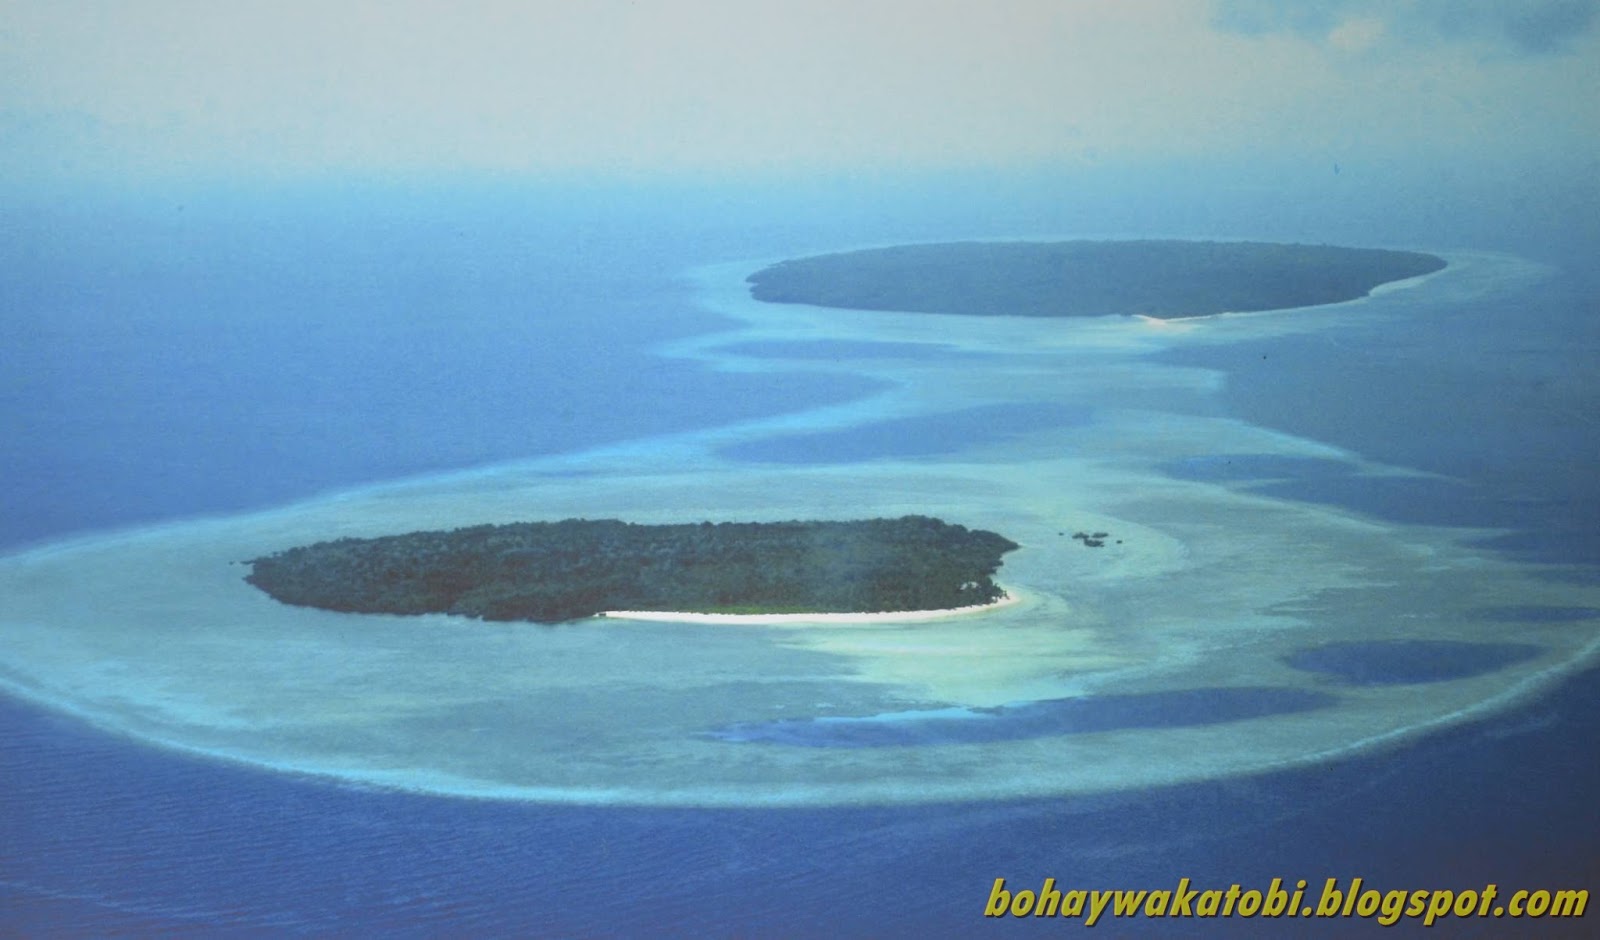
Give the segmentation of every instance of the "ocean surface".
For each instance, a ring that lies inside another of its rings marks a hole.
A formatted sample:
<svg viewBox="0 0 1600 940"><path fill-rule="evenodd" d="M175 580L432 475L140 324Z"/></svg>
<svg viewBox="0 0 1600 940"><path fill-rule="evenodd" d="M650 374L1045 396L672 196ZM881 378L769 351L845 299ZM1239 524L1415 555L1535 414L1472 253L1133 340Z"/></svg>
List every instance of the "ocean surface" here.
<svg viewBox="0 0 1600 940"><path fill-rule="evenodd" d="M1311 719L1353 696L1445 694L1595 634L1600 556L1600 317L1592 224L1562 199L1459 206L1448 225L1376 183L1350 194L1305 183L1292 218L1258 191L1185 196L1178 182L1120 202L1102 185L1047 184L1031 178L988 187L853 183L790 192L437 186L10 196L0 285L1 544L10 552L219 527L313 497L360 506L461 485L491 488L526 471L571 499L626 464L707 466L719 474L838 473L889 493L894 473L1053 459L1141 427L1163 443L1139 457L1152 479L1377 526L1432 553L1459 544L1510 587L1429 614L1466 574L1441 564L1438 584L1319 588L1295 615L1344 633L1299 640L1271 681L1211 691L1143 687L1084 696L892 711L866 692L823 716L704 723L741 747L892 762L898 748L984 742L1023 748L1112 729L1217 728L1264 713ZM1161 888L1341 879L1386 888L1595 888L1600 837L1600 672L1580 659L1534 692L1382 747L1266 770L1042 796L902 799L709 807L469 797L297 769L356 740L242 756L220 723L174 748L171 731L116 724L92 690L49 708L26 682L69 667L72 643L110 643L84 627L56 651L19 654L0 705L0 934L24 936L942 936L1082 929L1056 921L984 921L990 885ZM1440 251L1507 274L1491 289L1413 287L1316 331L1224 325L1217 340L1115 350L1134 364L1104 374L1117 394L1043 397L1039 363L914 323L893 337L752 328L706 295L704 270L859 245L940 239L1105 236L1298 239ZM125 658L86 657L110 687L181 700L191 675L140 676L156 658L132 635ZM1111 935L1285 935L1281 921L1239 919L1102 922ZM466 704L416 741L446 742L499 728ZM1384 928L1334 919L1296 922L1295 934L1341 936ZM1595 914L1580 922L1522 922L1525 936L1588 936ZM238 738L273 740L272 722L240 704ZM1196 421L1262 449L1200 447ZM1503 921L1450 922L1450 936L1503 935ZM15 620L6 629L19 651L53 625ZM1417 638L1369 632L1377 620L1433 624ZM1481 625L1470 644L1440 639L1457 616ZM1097 613L1108 625L1146 609L1125 597ZM769 691L747 677L734 699L744 710ZM706 649L734 664L743 647L708 636ZM1176 376L1170 389L1142 386L1144 375ZM1009 380L969 390L960 375ZM292 705L251 689L257 708Z"/></svg>

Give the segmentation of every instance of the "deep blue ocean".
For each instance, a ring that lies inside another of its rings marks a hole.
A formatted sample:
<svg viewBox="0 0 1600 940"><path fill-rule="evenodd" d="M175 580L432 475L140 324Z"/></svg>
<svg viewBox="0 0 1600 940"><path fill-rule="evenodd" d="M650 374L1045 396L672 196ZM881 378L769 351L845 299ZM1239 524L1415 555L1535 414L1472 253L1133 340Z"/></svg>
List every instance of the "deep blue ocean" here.
<svg viewBox="0 0 1600 940"><path fill-rule="evenodd" d="M876 387L835 369L822 346L808 372L717 372L651 350L719 327L718 318L695 306L684 270L711 262L796 255L871 242L1045 234L1245 237L1508 251L1552 265L1556 272L1507 305L1469 306L1398 335L1372 324L1337 338L1295 336L1173 355L1228 374L1223 406L1239 418L1449 479L1372 485L1329 467L1173 468L1174 475L1242 474L1276 496L1339 505L1401 522L1509 528L1491 547L1575 580L1600 573L1600 308L1592 207L1525 183L1492 203L1440 209L1437 198L1405 203L1379 184L1349 194L1318 178L1289 201L1259 185L1189 191L1174 181L1133 201L1102 185L844 183L771 189L698 187L339 186L11 195L0 245L0 501L0 547L10 550L93 531L274 505L344 487L601 445L853 400ZM1381 888L1594 888L1600 881L1600 671L1587 671L1533 702L1394 750L1290 772L1088 798L888 808L703 810L552 806L436 797L344 786L161 751L17 700L0 700L0 936L971 936L981 931L1076 932L1077 922L986 922L980 914L994 878L1031 888L1047 877L1084 886L1171 888L1184 876L1218 885L1360 877ZM1103 935L1339 935L1382 931L1369 921L1177 920L1101 923ZM1579 922L1518 923L1525 936L1592 936L1596 913ZM847 462L864 447L858 432L804 442ZM894 426L889 452L913 456L927 429ZM1502 935L1494 921L1456 921L1448 936ZM1007 415L1016 426L1073 420L1069 413ZM749 459L789 460L781 442Z"/></svg>

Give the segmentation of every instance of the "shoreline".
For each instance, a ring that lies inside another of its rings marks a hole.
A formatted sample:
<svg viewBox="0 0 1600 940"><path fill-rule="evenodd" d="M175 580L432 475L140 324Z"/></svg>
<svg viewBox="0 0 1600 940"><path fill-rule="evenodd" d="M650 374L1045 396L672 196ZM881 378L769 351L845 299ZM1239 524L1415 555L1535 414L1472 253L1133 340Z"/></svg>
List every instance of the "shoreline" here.
<svg viewBox="0 0 1600 940"><path fill-rule="evenodd" d="M912 623L975 615L1007 607L1020 602L1020 596L1010 590L1003 590L1002 596L993 602L956 608L904 611L747 614L700 612L649 611L630 610L604 611L590 619L611 619L632 621L671 622L723 625L771 625Z"/></svg>

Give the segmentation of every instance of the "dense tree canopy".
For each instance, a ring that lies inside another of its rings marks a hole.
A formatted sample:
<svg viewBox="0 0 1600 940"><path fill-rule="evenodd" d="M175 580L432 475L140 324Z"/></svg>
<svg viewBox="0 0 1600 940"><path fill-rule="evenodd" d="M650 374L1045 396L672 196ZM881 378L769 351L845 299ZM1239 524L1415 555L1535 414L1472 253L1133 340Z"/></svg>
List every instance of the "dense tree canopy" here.
<svg viewBox="0 0 1600 940"><path fill-rule="evenodd" d="M895 519L642 525L613 520L582 520L478 526L367 539L348 538L294 548L253 560L247 580L281 602L339 611L405 614L450 613L492 620L565 621L620 609L713 612L849 612L941 609L991 602L1002 595L992 578L1004 554L1018 546L1001 536L920 515Z"/></svg>
<svg viewBox="0 0 1600 940"><path fill-rule="evenodd" d="M749 276L752 295L761 301L889 311L1039 317L1141 315L1162 318L1299 307L1359 299L1383 283L1423 275L1446 267L1443 259L1423 253L1313 245L1232 242L1146 241L1074 241L1050 243L1014 242L911 245L817 256L781 262Z"/></svg>

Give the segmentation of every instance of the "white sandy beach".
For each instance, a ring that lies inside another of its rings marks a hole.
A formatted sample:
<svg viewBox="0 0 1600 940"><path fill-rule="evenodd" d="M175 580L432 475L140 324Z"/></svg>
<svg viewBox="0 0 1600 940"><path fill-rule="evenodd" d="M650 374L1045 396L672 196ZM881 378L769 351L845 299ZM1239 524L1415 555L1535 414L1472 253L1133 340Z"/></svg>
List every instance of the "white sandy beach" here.
<svg viewBox="0 0 1600 940"><path fill-rule="evenodd" d="M943 609L884 612L862 612L751 614L625 610L606 611L597 616L605 619L721 625L811 625L815 624L858 625L914 623L980 614L1017 604L1021 598L1008 590L996 601L986 604Z"/></svg>

